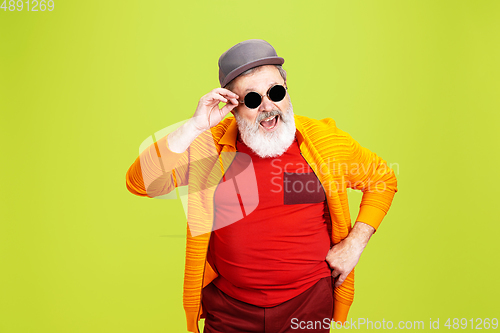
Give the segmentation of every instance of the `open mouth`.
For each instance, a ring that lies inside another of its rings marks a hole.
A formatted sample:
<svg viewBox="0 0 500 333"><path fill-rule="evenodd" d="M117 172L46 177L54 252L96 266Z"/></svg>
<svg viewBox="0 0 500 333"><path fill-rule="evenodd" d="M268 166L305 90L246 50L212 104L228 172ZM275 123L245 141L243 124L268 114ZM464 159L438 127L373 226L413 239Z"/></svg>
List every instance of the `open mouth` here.
<svg viewBox="0 0 500 333"><path fill-rule="evenodd" d="M265 119L260 122L260 125L266 129L266 130L270 130L274 129L277 125L278 123L278 119L279 115L275 115Z"/></svg>

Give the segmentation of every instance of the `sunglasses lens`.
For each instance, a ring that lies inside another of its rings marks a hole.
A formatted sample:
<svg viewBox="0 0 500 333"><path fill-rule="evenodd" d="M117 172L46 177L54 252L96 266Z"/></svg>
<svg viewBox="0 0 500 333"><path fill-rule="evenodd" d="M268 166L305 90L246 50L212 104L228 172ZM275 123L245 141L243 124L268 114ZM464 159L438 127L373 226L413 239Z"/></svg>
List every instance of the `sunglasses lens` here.
<svg viewBox="0 0 500 333"><path fill-rule="evenodd" d="M244 101L245 105L249 108L254 109L252 108L257 108L261 103L261 97L258 93L254 92L250 92L245 96Z"/></svg>
<svg viewBox="0 0 500 333"><path fill-rule="evenodd" d="M278 102L282 100L286 95L286 89L281 85L274 85L269 91L269 98L274 102Z"/></svg>

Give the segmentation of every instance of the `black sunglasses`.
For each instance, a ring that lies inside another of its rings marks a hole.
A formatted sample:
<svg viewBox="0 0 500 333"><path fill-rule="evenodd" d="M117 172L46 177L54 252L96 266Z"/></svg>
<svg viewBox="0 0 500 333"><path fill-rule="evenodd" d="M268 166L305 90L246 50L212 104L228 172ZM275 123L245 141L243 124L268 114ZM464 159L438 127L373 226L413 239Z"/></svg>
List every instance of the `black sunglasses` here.
<svg viewBox="0 0 500 333"><path fill-rule="evenodd" d="M268 89L266 94L269 99L274 102L280 102L286 96L286 92L287 88L282 85L276 84ZM251 109L257 108L262 102L262 97L259 93L255 92L250 92L245 95L243 103L240 100L240 104L245 104L245 106Z"/></svg>

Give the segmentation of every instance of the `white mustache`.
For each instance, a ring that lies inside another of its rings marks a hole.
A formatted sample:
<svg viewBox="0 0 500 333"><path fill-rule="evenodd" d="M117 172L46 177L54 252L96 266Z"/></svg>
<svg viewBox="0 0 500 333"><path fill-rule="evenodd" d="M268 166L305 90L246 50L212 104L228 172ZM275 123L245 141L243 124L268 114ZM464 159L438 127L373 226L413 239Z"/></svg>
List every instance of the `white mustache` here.
<svg viewBox="0 0 500 333"><path fill-rule="evenodd" d="M279 115L282 121L283 121L283 113L279 110L275 110L271 111L262 113L257 117L256 121L256 125L260 124L261 121L270 117L275 117L273 116Z"/></svg>

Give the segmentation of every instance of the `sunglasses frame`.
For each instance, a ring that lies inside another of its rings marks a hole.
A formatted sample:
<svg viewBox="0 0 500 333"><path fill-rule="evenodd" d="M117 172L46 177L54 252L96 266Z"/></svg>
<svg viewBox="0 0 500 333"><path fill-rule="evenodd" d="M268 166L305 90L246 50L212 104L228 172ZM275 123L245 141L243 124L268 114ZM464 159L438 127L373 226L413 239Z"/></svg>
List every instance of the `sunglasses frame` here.
<svg viewBox="0 0 500 333"><path fill-rule="evenodd" d="M282 84L276 84L270 87L267 91L265 95L266 97L267 95L268 99L275 103L280 102L286 97L287 91L287 87L286 83ZM245 96L243 101L239 101L238 100L239 104L244 104L247 108L251 109L255 109L259 107L262 103L264 97L260 94L259 93L254 91L249 91ZM278 101L274 101L270 98L269 93L272 88L276 87L277 86L283 86L281 87L285 88L285 94L282 99ZM261 98L261 100L259 104L256 107L252 108L248 107L245 103L245 101L244 101L247 95L251 93L255 93L258 94Z"/></svg>

